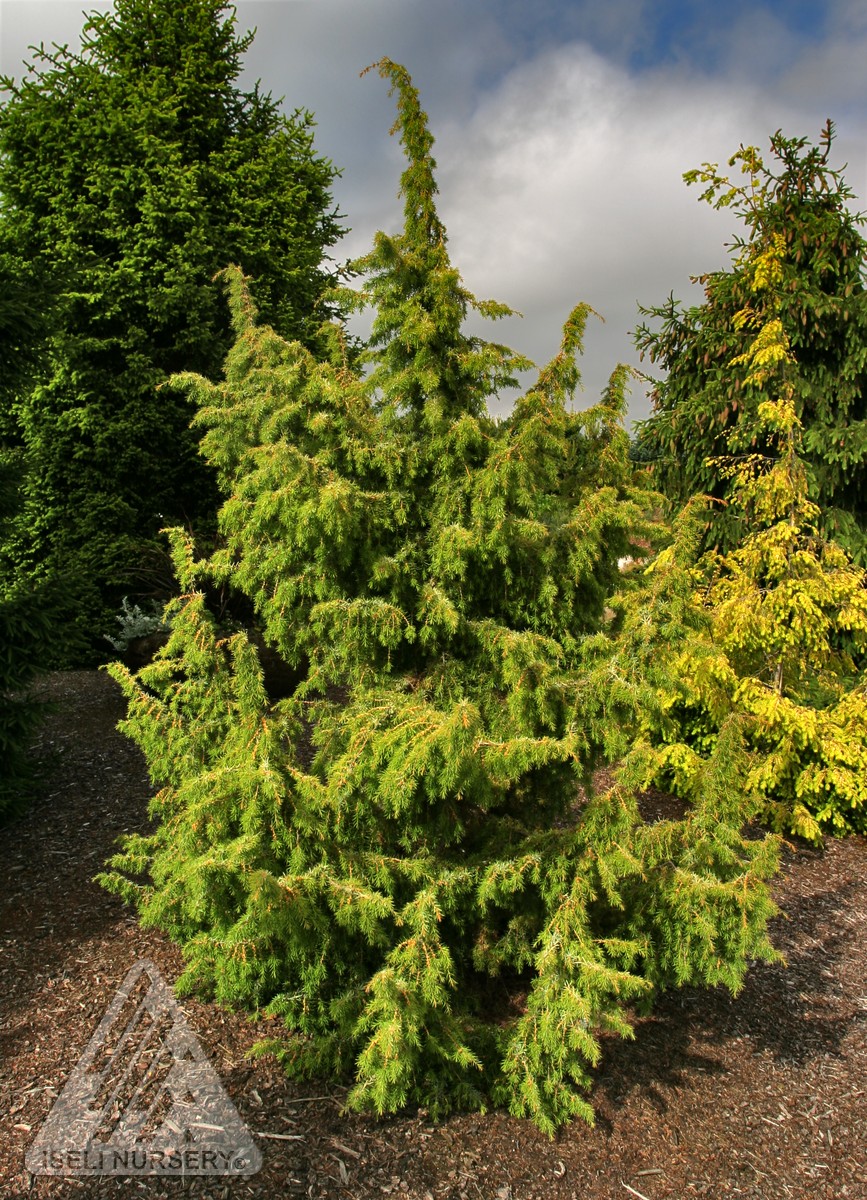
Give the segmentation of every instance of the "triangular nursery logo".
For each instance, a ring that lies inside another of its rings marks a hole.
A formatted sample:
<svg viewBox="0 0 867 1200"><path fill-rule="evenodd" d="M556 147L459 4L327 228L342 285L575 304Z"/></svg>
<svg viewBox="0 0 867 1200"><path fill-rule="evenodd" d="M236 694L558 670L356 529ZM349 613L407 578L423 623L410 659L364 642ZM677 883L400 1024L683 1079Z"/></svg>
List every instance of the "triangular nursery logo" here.
<svg viewBox="0 0 867 1200"><path fill-rule="evenodd" d="M25 1157L25 1167L33 1174L64 1175L252 1175L261 1168L261 1154L154 963L145 960L133 965Z"/></svg>

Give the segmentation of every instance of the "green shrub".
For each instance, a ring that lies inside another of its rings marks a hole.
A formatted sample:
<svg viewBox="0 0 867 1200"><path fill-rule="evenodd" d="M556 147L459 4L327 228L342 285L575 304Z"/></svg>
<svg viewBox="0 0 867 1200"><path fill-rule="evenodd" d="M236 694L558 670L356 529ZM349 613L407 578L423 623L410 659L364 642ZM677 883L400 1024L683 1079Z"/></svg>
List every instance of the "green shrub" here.
<svg viewBox="0 0 867 1200"><path fill-rule="evenodd" d="M605 1031L631 1036L631 1014L663 988L699 981L738 989L751 960L775 957L766 936L777 840L743 838L745 754L740 720L728 721L707 758L683 820L644 820L636 797L659 769L661 754L642 734L671 679L671 653L703 623L679 544L650 582L620 576L617 563L653 532L644 515L653 500L633 476L622 419L627 371L617 368L601 403L581 413L570 407L587 306L568 317L561 350L504 422L489 417L485 403L526 360L462 331L470 307L494 318L508 310L472 299L451 264L434 202L432 139L406 71L385 60L378 67L398 91L399 127L408 162L402 180L406 225L399 236L380 235L357 267L367 279L355 302L374 305L373 331L361 365L343 362L338 337L330 365L259 324L243 276L227 272L236 337L221 385L191 375L178 380L198 398L203 450L227 494L218 518L226 546L202 560L180 529L170 536L182 594L168 606L173 625L167 646L136 676L112 666L130 702L124 729L141 745L160 790L153 803L154 832L130 837L101 880L181 944L188 965L179 986L283 1017L287 1035L268 1044L296 1076L338 1071L355 1077L349 1104L383 1113L413 1102L434 1111L499 1104L547 1129L593 1112L584 1097ZM205 599L217 583L250 596L269 644L308 673L292 695L270 706L255 645L246 633L222 629ZM597 762L623 762L613 790L581 798ZM623 585L614 621L605 601Z"/></svg>
<svg viewBox="0 0 867 1200"><path fill-rule="evenodd" d="M163 607L153 600L145 606L130 603L129 598L125 596L122 600L120 613L116 614L115 620L120 627L117 636L103 635L116 651L123 654L131 641L168 631Z"/></svg>

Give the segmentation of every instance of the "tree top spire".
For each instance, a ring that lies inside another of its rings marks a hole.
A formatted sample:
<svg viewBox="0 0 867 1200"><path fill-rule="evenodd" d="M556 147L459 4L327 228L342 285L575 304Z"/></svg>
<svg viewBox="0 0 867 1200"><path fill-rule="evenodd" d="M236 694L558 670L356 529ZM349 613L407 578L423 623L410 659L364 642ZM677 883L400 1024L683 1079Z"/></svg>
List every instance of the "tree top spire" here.
<svg viewBox="0 0 867 1200"><path fill-rule="evenodd" d="M431 153L435 140L429 129L427 115L421 107L418 93L406 68L385 57L364 69L362 76L375 69L381 77L391 81L390 95L398 94L397 116L390 133L398 133L407 158L407 166L402 174L399 194L403 196L407 235L413 240L418 236L430 243L443 243L447 240L446 231L436 212L434 198L438 190L434 174L436 162Z"/></svg>

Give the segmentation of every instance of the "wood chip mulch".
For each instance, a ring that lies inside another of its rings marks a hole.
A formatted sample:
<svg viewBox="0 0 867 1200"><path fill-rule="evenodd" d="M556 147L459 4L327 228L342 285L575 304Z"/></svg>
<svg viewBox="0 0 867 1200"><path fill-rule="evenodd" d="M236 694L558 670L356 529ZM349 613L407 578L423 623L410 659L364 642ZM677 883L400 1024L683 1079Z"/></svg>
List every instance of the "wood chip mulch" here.
<svg viewBox="0 0 867 1200"><path fill-rule="evenodd" d="M287 1082L273 1059L247 1059L246 1050L275 1027L190 999L181 1008L263 1154L263 1168L250 1178L30 1177L23 1158L130 967L144 957L153 960L169 984L181 973L181 954L162 934L140 930L131 911L92 882L121 832L145 828L150 785L139 750L114 729L125 708L118 688L105 673L81 671L49 675L40 686L56 708L42 729L37 751L47 764L42 790L28 814L0 834L0 1200L52 1197L243 1198L322 1197L432 1200L681 1200L694 1196L816 1200L867 1199L867 839L830 840L823 850L791 846L775 891L785 915L774 921L774 940L787 957L787 966L755 966L737 1000L721 990L686 989L663 997L653 1016L639 1023L635 1042L607 1042L592 1098L599 1116L594 1130L577 1123L550 1141L529 1124L498 1113L459 1116L435 1126L423 1111L381 1121L342 1112L344 1090L329 1081L308 1089Z"/></svg>

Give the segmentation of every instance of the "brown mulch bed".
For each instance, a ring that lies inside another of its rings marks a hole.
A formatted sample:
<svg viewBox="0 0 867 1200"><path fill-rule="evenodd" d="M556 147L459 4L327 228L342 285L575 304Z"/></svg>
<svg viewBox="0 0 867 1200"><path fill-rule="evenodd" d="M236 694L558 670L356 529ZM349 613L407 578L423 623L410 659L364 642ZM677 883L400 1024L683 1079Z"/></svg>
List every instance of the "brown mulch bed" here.
<svg viewBox="0 0 867 1200"><path fill-rule="evenodd" d="M455 1117L437 1126L422 1111L383 1121L342 1113L342 1089L328 1082L311 1089L287 1083L273 1059L247 1060L245 1051L274 1025L254 1025L241 1016L190 999L181 1008L251 1131L285 1136L258 1139L265 1165L255 1177L166 1180L119 1177L30 1177L24 1167L24 1154L129 969L140 958L152 959L170 983L180 974L180 952L163 935L140 929L130 911L92 882L120 833L145 826L150 785L139 751L114 728L124 709L118 688L104 673L81 671L48 676L41 688L58 705L41 732L39 751L48 764L42 792L27 816L3 831L0 855L0 1200L22 1197L269 1197L408 1197L420 1200L657 1200L698 1196L831 1200L867 1198L867 840L829 841L824 850L789 847L775 893L786 915L774 921L774 940L787 957L787 966L756 966L737 1000L721 990L686 989L663 997L652 1017L639 1022L635 1042L608 1042L592 1098L599 1116L594 1130L577 1123L550 1141L529 1124L498 1113Z"/></svg>

